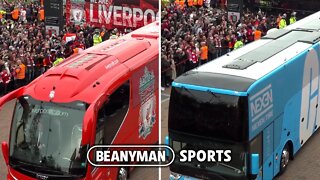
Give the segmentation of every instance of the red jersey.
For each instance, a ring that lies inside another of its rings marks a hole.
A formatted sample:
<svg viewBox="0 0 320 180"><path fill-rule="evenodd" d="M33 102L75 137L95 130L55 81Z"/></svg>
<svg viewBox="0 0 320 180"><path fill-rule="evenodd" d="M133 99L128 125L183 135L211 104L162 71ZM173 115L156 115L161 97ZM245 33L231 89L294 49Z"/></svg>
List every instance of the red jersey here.
<svg viewBox="0 0 320 180"><path fill-rule="evenodd" d="M10 77L6 70L3 70L0 74L0 82L2 82L6 84L8 84L10 81Z"/></svg>
<svg viewBox="0 0 320 180"><path fill-rule="evenodd" d="M50 66L52 61L51 59L51 55L49 56L48 54L43 60L43 65L46 66Z"/></svg>
<svg viewBox="0 0 320 180"><path fill-rule="evenodd" d="M191 59L190 59L192 63L197 63L198 61L198 60L197 56L195 52L192 52L191 55Z"/></svg>

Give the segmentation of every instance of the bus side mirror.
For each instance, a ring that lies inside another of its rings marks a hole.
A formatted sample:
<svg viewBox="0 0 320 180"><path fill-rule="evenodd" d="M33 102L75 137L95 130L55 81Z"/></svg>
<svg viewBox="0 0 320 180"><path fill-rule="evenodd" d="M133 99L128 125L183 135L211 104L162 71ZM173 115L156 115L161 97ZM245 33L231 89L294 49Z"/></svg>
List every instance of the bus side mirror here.
<svg viewBox="0 0 320 180"><path fill-rule="evenodd" d="M3 155L6 165L10 164L9 163L9 152L8 143L4 141L3 143L2 141L2 151Z"/></svg>
<svg viewBox="0 0 320 180"><path fill-rule="evenodd" d="M167 136L165 136L165 145L169 146L169 137ZM167 158L169 158L169 150L167 147L165 151L166 157Z"/></svg>
<svg viewBox="0 0 320 180"><path fill-rule="evenodd" d="M251 154L251 171L250 173L253 179L257 179L256 178L259 172L259 154Z"/></svg>

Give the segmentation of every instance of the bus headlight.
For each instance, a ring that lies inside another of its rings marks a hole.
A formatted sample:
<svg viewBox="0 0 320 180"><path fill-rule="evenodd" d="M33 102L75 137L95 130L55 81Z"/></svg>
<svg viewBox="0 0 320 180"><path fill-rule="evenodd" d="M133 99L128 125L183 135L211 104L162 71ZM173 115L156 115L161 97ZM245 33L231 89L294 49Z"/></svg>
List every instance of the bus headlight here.
<svg viewBox="0 0 320 180"><path fill-rule="evenodd" d="M181 175L177 173L171 172L170 174L170 178L168 179L173 180L179 180L181 177Z"/></svg>

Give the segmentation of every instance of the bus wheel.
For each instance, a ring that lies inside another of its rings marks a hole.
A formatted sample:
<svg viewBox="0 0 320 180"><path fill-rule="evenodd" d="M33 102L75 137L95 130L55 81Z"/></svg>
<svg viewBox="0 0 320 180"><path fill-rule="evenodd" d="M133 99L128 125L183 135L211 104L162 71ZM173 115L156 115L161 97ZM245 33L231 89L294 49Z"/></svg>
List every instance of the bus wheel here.
<svg viewBox="0 0 320 180"><path fill-rule="evenodd" d="M282 151L281 157L280 168L280 174L282 174L286 169L289 163L290 154L290 150L288 145L287 143Z"/></svg>
<svg viewBox="0 0 320 180"><path fill-rule="evenodd" d="M128 169L124 167L120 167L118 173L118 180L127 180L128 178Z"/></svg>

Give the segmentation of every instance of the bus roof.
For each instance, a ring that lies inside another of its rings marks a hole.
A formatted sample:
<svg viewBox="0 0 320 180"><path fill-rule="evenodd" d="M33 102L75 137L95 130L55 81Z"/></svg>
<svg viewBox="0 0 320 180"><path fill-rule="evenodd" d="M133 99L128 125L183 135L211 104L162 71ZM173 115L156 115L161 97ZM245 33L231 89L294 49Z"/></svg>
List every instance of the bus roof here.
<svg viewBox="0 0 320 180"><path fill-rule="evenodd" d="M115 88L114 85L120 79L126 78L130 73L136 69L156 58L158 58L159 50L158 51L159 45L158 41L159 35L159 22L155 22L132 32L116 40L108 40L96 45L68 58L56 67L49 69L46 73L35 80L24 88L24 94L31 95L34 99L49 101L49 95L53 90L54 92L53 102L70 102L78 100L88 103L92 102L110 88Z"/></svg>
<svg viewBox="0 0 320 180"><path fill-rule="evenodd" d="M250 43L239 49L231 52L221 57L195 69L178 78L175 82L185 84L194 84L198 86L204 86L222 89L246 92L252 83L270 73L283 65L287 61L295 57L299 54L308 49L320 40L320 11L299 21L294 24L288 26L284 29L275 31L265 36L260 40Z"/></svg>

